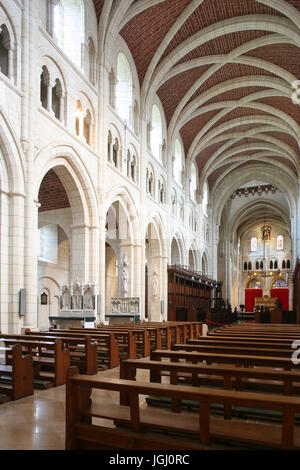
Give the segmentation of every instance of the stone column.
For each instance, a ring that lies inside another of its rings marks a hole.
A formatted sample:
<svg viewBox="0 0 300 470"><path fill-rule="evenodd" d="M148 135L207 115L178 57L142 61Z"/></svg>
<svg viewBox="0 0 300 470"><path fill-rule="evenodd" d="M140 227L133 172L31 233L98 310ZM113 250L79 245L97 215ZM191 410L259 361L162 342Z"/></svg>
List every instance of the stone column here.
<svg viewBox="0 0 300 470"><path fill-rule="evenodd" d="M161 307L160 303L163 285L162 280L162 273L161 256L154 256L148 259L148 280L149 284L148 287L148 297L149 301L148 312L149 321L161 321Z"/></svg>
<svg viewBox="0 0 300 470"><path fill-rule="evenodd" d="M74 225L71 227L72 231L71 262L71 281L77 280L81 283L85 283L91 279L88 279L89 267L89 228L85 225L80 225L76 226Z"/></svg>
<svg viewBox="0 0 300 470"><path fill-rule="evenodd" d="M10 47L8 50L8 76L11 81L13 81L14 75L14 50Z"/></svg>
<svg viewBox="0 0 300 470"><path fill-rule="evenodd" d="M52 114L53 114L52 105L52 85L53 85L50 81L47 85L47 111Z"/></svg>
<svg viewBox="0 0 300 470"><path fill-rule="evenodd" d="M19 333L19 324L20 320L19 313L19 294L20 290L24 285L24 266L23 262L24 258L24 206L25 194L12 194L9 199L9 216L10 220L9 224L10 228L9 245L9 274L6 278L5 283L6 287L8 281L8 298L9 302L7 311L9 315L8 333L16 334ZM1 293L1 297L6 298L2 289ZM5 227L3 226L1 220L1 227Z"/></svg>

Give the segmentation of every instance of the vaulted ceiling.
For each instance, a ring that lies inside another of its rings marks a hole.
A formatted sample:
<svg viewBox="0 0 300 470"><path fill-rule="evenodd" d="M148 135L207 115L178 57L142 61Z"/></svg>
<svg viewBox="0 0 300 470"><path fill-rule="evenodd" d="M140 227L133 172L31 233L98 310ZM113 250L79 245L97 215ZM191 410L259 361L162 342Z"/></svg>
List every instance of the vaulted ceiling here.
<svg viewBox="0 0 300 470"><path fill-rule="evenodd" d="M142 107L156 92L162 103L167 121L169 142L179 131L183 140L187 161L193 160L197 162L201 177L208 180L211 188L223 175L258 162L274 166L297 181L299 171L300 106L292 102L292 83L300 77L300 0L101 0L93 0L99 18L102 10L110 19L106 26L116 28L128 45L136 65L141 88Z"/></svg>

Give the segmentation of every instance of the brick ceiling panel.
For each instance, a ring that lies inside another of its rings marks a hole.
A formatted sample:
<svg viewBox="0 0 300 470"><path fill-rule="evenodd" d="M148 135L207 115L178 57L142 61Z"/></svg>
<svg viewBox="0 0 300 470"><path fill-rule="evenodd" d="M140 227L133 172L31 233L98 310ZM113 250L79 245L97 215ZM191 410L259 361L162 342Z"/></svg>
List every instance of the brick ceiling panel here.
<svg viewBox="0 0 300 470"><path fill-rule="evenodd" d="M213 98L206 102L206 105L225 101L232 101L232 100L236 101L241 99L247 96L267 89L268 88L262 87L242 87L236 89L230 90L219 95Z"/></svg>
<svg viewBox="0 0 300 470"><path fill-rule="evenodd" d="M255 1L256 0L245 0L241 1L233 0L211 0L209 1L204 1L187 20L177 33L170 44L167 52L169 52L175 48L190 36L211 25L230 18L234 18L239 16L259 14L266 14L278 16L282 16L279 12Z"/></svg>
<svg viewBox="0 0 300 470"><path fill-rule="evenodd" d="M140 82L142 82L148 67L155 52L169 30L190 0L168 0L149 8L135 17L129 22L125 26L120 33L123 38L126 42L130 50L136 65Z"/></svg>
<svg viewBox="0 0 300 470"><path fill-rule="evenodd" d="M204 66L202 67L198 67L182 73L167 81L158 91L158 95L161 101L164 108L165 115L168 125L172 115L180 101L184 96L191 86L195 83L197 79L201 77L208 68L208 66Z"/></svg>
<svg viewBox="0 0 300 470"><path fill-rule="evenodd" d="M296 78L300 76L299 48L297 46L289 44L274 44L258 48L247 53L247 56L251 56L257 58L265 60L283 68L287 71L294 75Z"/></svg>
<svg viewBox="0 0 300 470"><path fill-rule="evenodd" d="M197 164L200 172L205 165L219 148L220 148L220 143L216 143L216 144L211 145L203 150L204 151L200 152L196 159Z"/></svg>
<svg viewBox="0 0 300 470"><path fill-rule="evenodd" d="M145 10L126 24L121 33L131 52L136 65L139 79L141 84L151 60L165 36L187 6L191 0L166 0ZM269 31L251 30L244 30L216 37L189 52L176 63L180 64L203 57L211 57L211 64L197 67L181 73L164 83L157 92L163 106L168 126L179 103L198 79L216 62L213 56L225 55L249 42L276 34ZM195 10L179 29L165 50L160 62L183 42L195 34L201 35L204 29L227 19L250 15L268 15L277 23L282 17L291 22L291 28L297 29L296 24L274 8L265 5L258 0L204 0ZM300 79L300 52L297 46L283 43L257 47L246 53L247 57L263 60L280 67L293 75L296 79ZM189 102L219 84L221 91L223 82L250 76L279 78L268 69L235 63L226 63L197 89ZM221 112L222 107L189 120L180 130L186 154L195 137L212 118ZM237 101L250 95L268 89L263 83L261 86L241 87L222 93L206 102L205 105L229 101ZM283 111L294 119L300 126L300 106L294 105L290 98L275 97L256 100L257 103L267 104L277 109L274 116L278 116L277 110ZM212 127L209 131L231 120L256 115L270 116L272 114L253 108L240 106L229 112ZM290 145L299 155L298 144L294 139L283 132L268 133ZM197 159L200 171L211 156L213 145L200 154ZM247 132L263 124L244 124L224 132ZM292 5L300 12L300 0L286 0L286 4ZM210 185L214 182L225 165L220 170L216 170L210 178ZM240 141L236 144L258 141L253 137ZM103 2L94 0L98 12Z"/></svg>
<svg viewBox="0 0 300 470"><path fill-rule="evenodd" d="M238 107L231 111L225 116L219 120L218 120L216 124L213 125L211 129L213 129L221 125L222 124L234 119L238 119L238 118L256 115L264 115L269 116L269 113L256 109L249 108L245 107Z"/></svg>
<svg viewBox="0 0 300 470"><path fill-rule="evenodd" d="M203 126L213 118L219 111L219 110L216 111L214 111L208 112L191 120L184 126L182 128L180 132L184 143L185 151L186 155L192 142L196 136Z"/></svg>
<svg viewBox="0 0 300 470"><path fill-rule="evenodd" d="M283 143L289 145L295 152L297 154L299 153L299 149L297 141L291 136L283 132L273 131L275 132L264 132L264 134L269 135L274 138L277 139L281 140Z"/></svg>
<svg viewBox="0 0 300 470"><path fill-rule="evenodd" d="M249 76L268 76L275 77L275 75L270 72L256 67L238 64L229 63L223 66L214 74L207 80L203 84L199 89L195 92L190 101L191 101L196 97L200 95L210 88L211 88L226 81Z"/></svg>
<svg viewBox="0 0 300 470"><path fill-rule="evenodd" d="M178 63L182 63L199 58L209 56L224 54L228 54L235 49L253 40L266 36L271 33L264 31L248 30L250 31L241 31L228 34L215 38L196 48L191 51L182 58ZM167 55L167 52L164 54Z"/></svg>
<svg viewBox="0 0 300 470"><path fill-rule="evenodd" d="M209 187L211 190L213 186L217 180L226 170L232 166L232 163L229 164L220 166L217 170L214 171L209 175L208 180Z"/></svg>
<svg viewBox="0 0 300 470"><path fill-rule="evenodd" d="M257 123L249 124L240 124L238 122L236 126L225 131L222 131L222 135L231 133L232 132L241 132L245 133L258 127L258 125Z"/></svg>
<svg viewBox="0 0 300 470"><path fill-rule="evenodd" d="M294 172L297 174L297 171L293 163L289 160L288 159L277 156L272 156L272 159L281 163L282 163L289 168Z"/></svg>
<svg viewBox="0 0 300 470"><path fill-rule="evenodd" d="M70 203L66 192L64 187L59 178L56 174L54 170L50 170L43 179L40 187L38 199L40 204L39 212L43 212L53 210L61 209L70 207Z"/></svg>
<svg viewBox="0 0 300 470"><path fill-rule="evenodd" d="M284 97L272 97L268 98L260 99L259 102L275 107L289 115L298 123L300 124L300 106L293 103L291 99L292 98Z"/></svg>
<svg viewBox="0 0 300 470"><path fill-rule="evenodd" d="M99 21L99 20L102 10L105 0L93 0L94 5L98 21Z"/></svg>

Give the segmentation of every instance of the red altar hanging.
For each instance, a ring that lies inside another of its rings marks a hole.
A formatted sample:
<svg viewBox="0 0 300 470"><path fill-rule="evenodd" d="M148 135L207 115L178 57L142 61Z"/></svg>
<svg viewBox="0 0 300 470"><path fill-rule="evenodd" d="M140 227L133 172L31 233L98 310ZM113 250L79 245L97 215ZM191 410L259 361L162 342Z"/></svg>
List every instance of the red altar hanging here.
<svg viewBox="0 0 300 470"><path fill-rule="evenodd" d="M248 312L253 312L254 310L255 302L255 298L259 297L263 297L263 293L262 289L245 289L245 311Z"/></svg>
<svg viewBox="0 0 300 470"><path fill-rule="evenodd" d="M285 311L289 311L289 289L287 288L279 288L277 289L272 289L271 292L271 297L276 297L280 302L282 306Z"/></svg>

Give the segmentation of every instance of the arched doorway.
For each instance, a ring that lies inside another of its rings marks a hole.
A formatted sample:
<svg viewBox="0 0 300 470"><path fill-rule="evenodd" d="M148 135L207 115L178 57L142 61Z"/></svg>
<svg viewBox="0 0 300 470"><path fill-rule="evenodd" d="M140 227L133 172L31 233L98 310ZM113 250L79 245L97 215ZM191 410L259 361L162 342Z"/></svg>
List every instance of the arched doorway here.
<svg viewBox="0 0 300 470"><path fill-rule="evenodd" d="M95 286L95 295L97 295L96 271L95 267L97 260L96 238L94 232L90 230L90 225L93 219L93 205L89 197L87 180L83 189L81 182L67 160L57 157L57 166L51 167L45 172L41 180L38 191L38 207L39 250L37 259L38 267L38 297L46 286L50 294L49 311L51 315L57 316L59 312L58 304L59 304L60 289L63 285L78 281L82 285L89 282ZM38 323L41 328L45 326L45 315L38 316ZM45 278L55 280L57 287L45 285ZM39 312L46 309L39 304ZM90 252L93 252L93 258L90 257Z"/></svg>

